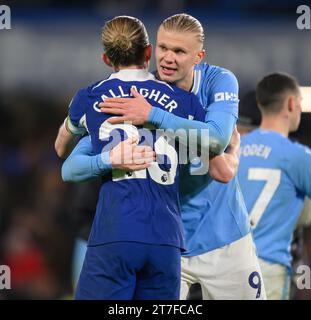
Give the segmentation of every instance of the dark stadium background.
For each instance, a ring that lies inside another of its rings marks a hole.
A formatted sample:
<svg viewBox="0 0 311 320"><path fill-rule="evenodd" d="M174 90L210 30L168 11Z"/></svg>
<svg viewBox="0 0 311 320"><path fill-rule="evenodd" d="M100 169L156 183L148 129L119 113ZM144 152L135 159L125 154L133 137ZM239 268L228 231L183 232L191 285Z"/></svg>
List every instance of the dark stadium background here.
<svg viewBox="0 0 311 320"><path fill-rule="evenodd" d="M12 290L0 290L0 299L65 299L72 294L71 271L73 244L76 237L87 237L88 225L96 197L97 184L69 185L61 182L60 171L61 163L54 151L54 142L58 128L66 115L69 102L77 89L107 76L110 71L101 61L100 29L106 20L121 14L134 15L145 23L153 44L158 25L165 18L174 13L187 12L198 18L204 24L206 35L207 62L220 65L234 71L240 83L240 97L254 88L257 81L266 73L281 70L295 75L303 86L311 86L311 30L298 30L296 26L297 15L296 9L299 4L308 4L308 1L281 0L263 0L243 1L215 0L202 2L197 0L147 1L136 0L106 1L91 0L87 1L64 2L49 0L35 0L27 1L15 0L2 3L10 6L12 15L12 30L0 30L0 249L0 264L10 265L12 274ZM303 114L301 126L293 138L311 146L311 114ZM300 255L304 263L311 265L311 228L304 230L304 244ZM292 299L311 299L311 290L294 290Z"/></svg>

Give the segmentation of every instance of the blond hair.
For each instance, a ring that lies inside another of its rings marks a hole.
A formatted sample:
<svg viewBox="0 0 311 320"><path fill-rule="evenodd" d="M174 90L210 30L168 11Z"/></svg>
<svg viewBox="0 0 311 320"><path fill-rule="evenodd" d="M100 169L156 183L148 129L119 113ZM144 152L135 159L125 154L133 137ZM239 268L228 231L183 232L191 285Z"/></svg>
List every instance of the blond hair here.
<svg viewBox="0 0 311 320"><path fill-rule="evenodd" d="M106 23L102 29L101 40L106 54L113 66L119 66L142 65L144 62L144 50L149 44L149 40L147 32L143 23L139 19L128 16L118 16Z"/></svg>
<svg viewBox="0 0 311 320"><path fill-rule="evenodd" d="M164 20L160 26L161 29L161 27L165 30L170 31L183 32L187 32L194 33L199 42L203 45L204 41L204 30L201 24L197 19L190 15L183 13L180 14L177 14L170 17Z"/></svg>

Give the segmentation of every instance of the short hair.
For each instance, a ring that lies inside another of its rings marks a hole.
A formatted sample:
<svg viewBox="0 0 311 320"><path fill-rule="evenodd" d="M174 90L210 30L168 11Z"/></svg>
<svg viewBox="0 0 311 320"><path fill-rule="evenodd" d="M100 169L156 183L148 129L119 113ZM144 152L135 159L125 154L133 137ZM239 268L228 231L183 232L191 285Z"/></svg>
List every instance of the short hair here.
<svg viewBox="0 0 311 320"><path fill-rule="evenodd" d="M267 113L279 113L282 108L282 103L288 93L298 94L299 90L299 85L297 80L292 76L285 73L278 72L267 75L257 84L256 93L256 99L259 107L262 112Z"/></svg>
<svg viewBox="0 0 311 320"><path fill-rule="evenodd" d="M102 29L101 39L106 54L113 66L120 66L141 65L144 61L144 50L149 44L149 38L145 26L139 19L128 16L119 16L107 22Z"/></svg>
<svg viewBox="0 0 311 320"><path fill-rule="evenodd" d="M200 43L204 44L204 30L201 24L197 19L190 15L183 13L179 14L176 14L167 18L161 23L160 28L162 27L163 29L168 31L187 32L195 33L196 38L198 39Z"/></svg>

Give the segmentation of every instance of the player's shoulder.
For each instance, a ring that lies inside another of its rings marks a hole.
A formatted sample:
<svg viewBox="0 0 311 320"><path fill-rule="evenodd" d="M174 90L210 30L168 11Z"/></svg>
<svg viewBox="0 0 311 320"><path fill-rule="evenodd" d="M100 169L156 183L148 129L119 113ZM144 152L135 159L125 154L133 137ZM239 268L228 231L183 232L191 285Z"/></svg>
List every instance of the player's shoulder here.
<svg viewBox="0 0 311 320"><path fill-rule="evenodd" d="M262 143L263 141L262 137L260 133L260 129L254 129L254 130L241 136L241 146L254 143Z"/></svg>
<svg viewBox="0 0 311 320"><path fill-rule="evenodd" d="M226 96L231 100L237 100L239 87L237 79L233 73L229 70L225 68L219 66L211 65L204 63L195 66L194 73L194 83L192 91L195 93L201 92L201 94L206 95L210 95L211 98L220 97L220 100L225 100Z"/></svg>
<svg viewBox="0 0 311 320"><path fill-rule="evenodd" d="M262 144L270 147L274 149L272 150L277 150L277 154L281 155L285 154L286 155L287 154L287 150L291 149L291 141L287 138L276 132L269 130L264 130L260 128L258 128L246 134L241 137L241 144L242 146L248 144Z"/></svg>
<svg viewBox="0 0 311 320"><path fill-rule="evenodd" d="M195 72L201 73L201 76L207 78L213 79L215 80L219 78L226 78L236 80L236 77L232 71L223 67L209 64L207 63L200 63L202 64L198 64L194 67Z"/></svg>
<svg viewBox="0 0 311 320"><path fill-rule="evenodd" d="M187 97L191 97L195 95L190 91L187 91L181 88L180 88L173 84L165 82L159 79L158 75L156 70L151 73L154 77L154 79L149 80L150 85L153 86L156 84L156 86L161 86L161 91L166 91L177 95L178 96Z"/></svg>
<svg viewBox="0 0 311 320"><path fill-rule="evenodd" d="M168 94L170 96L172 96L178 100L190 99L196 99L196 96L191 92L178 87L172 84L161 81L157 79L154 80L152 80L153 84L152 85L153 87L155 83L157 86L157 88L161 90L161 92Z"/></svg>
<svg viewBox="0 0 311 320"><path fill-rule="evenodd" d="M154 88L159 90L163 92L170 93L176 93L176 92L180 93L179 88L171 84L165 82L155 78L154 79L150 79L144 83L148 85L152 88Z"/></svg>
<svg viewBox="0 0 311 320"><path fill-rule="evenodd" d="M292 140L278 133L270 132L265 139L266 144L272 147L274 151L274 155L278 158L282 159L282 165L284 169L290 171L294 168L301 166L305 166L307 163L311 163L311 150L306 146ZM242 141L241 145L244 143Z"/></svg>
<svg viewBox="0 0 311 320"><path fill-rule="evenodd" d="M244 142L249 142L247 141L251 140L256 137L257 133L257 129L256 129L252 131L243 135L241 135L241 143Z"/></svg>
<svg viewBox="0 0 311 320"><path fill-rule="evenodd" d="M311 169L310 163L311 165L311 152L310 148L302 144L295 142L290 141L290 147L284 146L285 152L286 153L285 158L284 167L289 176L293 178L295 182L310 181ZM302 186L302 191L306 192L305 188L305 184L303 188ZM310 193L310 188L309 191Z"/></svg>
<svg viewBox="0 0 311 320"><path fill-rule="evenodd" d="M287 149L290 151L289 155L296 160L299 160L308 159L308 161L311 161L311 149L307 146L295 141L292 141L288 139L289 143L289 147L291 147Z"/></svg>
<svg viewBox="0 0 311 320"><path fill-rule="evenodd" d="M115 79L111 79L110 77L105 78L100 80L98 80L90 85L82 89L86 94L93 94L97 92L102 90L102 87L108 85L109 82L109 84Z"/></svg>

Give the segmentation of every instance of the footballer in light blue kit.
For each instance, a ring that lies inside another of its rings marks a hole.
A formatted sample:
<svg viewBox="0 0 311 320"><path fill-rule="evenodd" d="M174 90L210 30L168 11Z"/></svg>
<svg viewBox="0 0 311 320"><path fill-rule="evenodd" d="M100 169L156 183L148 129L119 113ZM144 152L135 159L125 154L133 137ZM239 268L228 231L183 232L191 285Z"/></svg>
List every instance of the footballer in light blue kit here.
<svg viewBox="0 0 311 320"><path fill-rule="evenodd" d="M182 117L204 120L204 111L198 100L193 94L159 81L147 71L146 66L151 55L151 49L145 29L139 19L124 17L117 17L106 23L103 32L103 41L105 49L104 60L108 65L113 65L117 72L112 74L108 79L96 83L88 88L79 90L71 102L69 110L69 125L74 128L87 131L90 139L94 153L100 156L102 152L108 151L121 141L127 138L136 137L140 144L146 144L156 150L158 156L162 155L163 161L153 162L149 168L133 172L127 172L114 169L103 178L95 215L88 243L88 247L77 288L76 299L178 299L180 284L180 252L185 249L178 197L178 155L174 147L170 145L168 140L154 131L150 133L129 124L112 125L107 121L111 116L100 111L98 104L106 98L116 96L129 96L133 87L146 97L148 101L158 107ZM125 53L121 47L127 47L126 61L121 61ZM95 162L102 161L98 156ZM125 37L127 31L130 35ZM115 41L110 41L111 36ZM132 63L127 60L132 58Z"/></svg>
<svg viewBox="0 0 311 320"><path fill-rule="evenodd" d="M247 235L250 231L249 219L236 177L226 184L221 183L214 180L208 175L193 175L197 169L193 164L184 169L181 178L181 198L183 222L184 226L187 246L187 251L182 255L189 256L195 256L224 246ZM195 66L194 71L194 84L191 91L198 96L206 112L206 117L207 123L214 121L218 126L214 128L215 133L211 130L212 134L210 138L213 142L215 136L218 141L223 139L222 146L229 139L238 118L238 85L235 76L229 71L223 68L207 64L200 64Z"/></svg>
<svg viewBox="0 0 311 320"><path fill-rule="evenodd" d="M250 230L249 219L236 176L227 184L218 182L207 175L194 175L199 168L191 166L181 174L181 202L182 216L185 233L187 250L182 257L181 272L181 300L186 298L191 284L197 283L201 285L203 299L265 299L265 291L261 279L261 272ZM163 21L157 32L156 57L157 71L160 79L195 93L206 111L205 126L209 129L210 147L211 152L221 156L224 151L230 154L232 146L227 150L238 116L238 83L236 78L230 70L201 62L204 55L204 31L200 22L193 17L185 14L176 14ZM193 127L198 128L197 123L192 122Z"/></svg>
<svg viewBox="0 0 311 320"><path fill-rule="evenodd" d="M305 196L311 196L311 149L288 139L288 133L297 130L300 120L301 111L299 85L290 75L276 73L267 76L257 85L257 99L262 115L261 127L242 137L240 165L238 175L248 211L249 210L253 233L258 255L262 263L262 268L268 299L281 299L288 298L289 288L289 274L291 267L291 258L290 248L293 233L303 206ZM264 273L270 266L270 269L279 267L279 273L275 272L274 279L272 271Z"/></svg>
<svg viewBox="0 0 311 320"><path fill-rule="evenodd" d="M261 280L261 273L252 239L250 233L250 225L247 211L240 188L237 176L225 184L212 179L209 175L193 175L197 168L192 165L182 170L180 177L181 187L180 191L182 216L185 233L187 251L182 254L182 273L181 296L185 299L191 283L201 283L203 299L265 299L265 290ZM191 91L198 96L206 112L206 124L212 121L216 124L210 139L218 142L227 141L231 134L238 118L238 85L235 76L229 71L223 68L207 64L199 64L194 67L194 84Z"/></svg>
<svg viewBox="0 0 311 320"><path fill-rule="evenodd" d="M265 299L265 293L264 286L261 281L261 273L253 241L251 236L249 218L236 177L226 185L212 179L208 174L196 175L201 170L200 166L189 165L183 169L181 175L181 194L182 216L187 250L182 258L182 264L181 299L185 299L188 293L190 285L194 283L201 283L203 299ZM209 143L200 147L209 147L212 154L220 154L227 148L238 117L238 84L234 75L229 71L223 68L206 64L197 64L203 59L203 29L200 23L194 18L185 14L179 14L166 19L159 28L156 49L156 57L158 76L161 80L173 83L192 92L198 96L205 110L205 121L201 122L184 119L159 108L152 107L148 117L145 121L153 124L162 129L209 129ZM100 169L96 168L83 168L81 162L74 163L73 158L65 161L72 167L67 170L69 180L81 181L78 177L89 178L98 176ZM191 56L192 65L187 65L191 69L186 71L186 64L183 60L184 55ZM77 159L82 153L78 145L73 154ZM178 77L184 70L185 76L179 81ZM170 28L175 22L177 26L171 32ZM93 159L88 146L88 152L89 159ZM184 37L184 32L189 33L189 37ZM191 25L194 30L185 29Z"/></svg>

